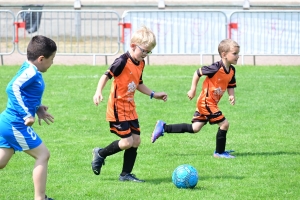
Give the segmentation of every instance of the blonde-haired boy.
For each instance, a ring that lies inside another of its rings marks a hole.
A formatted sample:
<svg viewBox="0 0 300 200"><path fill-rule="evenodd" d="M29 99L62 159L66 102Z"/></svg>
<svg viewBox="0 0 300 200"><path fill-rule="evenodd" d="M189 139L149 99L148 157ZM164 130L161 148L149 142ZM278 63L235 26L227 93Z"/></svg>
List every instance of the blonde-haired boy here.
<svg viewBox="0 0 300 200"><path fill-rule="evenodd" d="M110 132L115 134L122 139L114 141L106 147L102 148L97 147L93 149L93 160L91 164L93 172L97 175L99 175L104 161L107 157L124 150L123 167L119 179L121 181L125 181L144 182L131 173L134 166L137 154L137 150L141 142L140 135L140 128L134 99L135 91L137 90L144 94L156 99L167 100L167 94L164 92L155 92L147 87L143 82L142 76L145 65L144 59L147 55L152 53L152 49L156 46L156 40L155 36L151 30L143 26L132 35L129 51L117 58L109 68L100 78L93 100L96 106L103 100L102 91L108 80L114 78L112 84L107 106L106 119L109 123L110 127Z"/></svg>

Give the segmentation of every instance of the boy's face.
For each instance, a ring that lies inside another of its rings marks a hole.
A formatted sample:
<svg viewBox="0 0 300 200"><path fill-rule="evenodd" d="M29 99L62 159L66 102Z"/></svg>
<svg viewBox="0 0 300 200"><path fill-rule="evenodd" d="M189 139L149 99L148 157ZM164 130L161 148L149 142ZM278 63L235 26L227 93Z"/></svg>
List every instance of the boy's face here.
<svg viewBox="0 0 300 200"><path fill-rule="evenodd" d="M142 45L135 44L131 44L132 53L131 57L137 61L141 61L148 55L152 53L150 48L148 47L146 47Z"/></svg>
<svg viewBox="0 0 300 200"><path fill-rule="evenodd" d="M227 61L228 64L231 64L236 65L239 57L239 53L240 49L239 47L232 47L229 52L223 54L225 55L223 56Z"/></svg>
<svg viewBox="0 0 300 200"><path fill-rule="evenodd" d="M43 57L45 56L40 56L38 59L38 65L36 65L39 71L42 72L46 72L50 67L53 63L54 58L56 54L56 52L55 52L48 58Z"/></svg>

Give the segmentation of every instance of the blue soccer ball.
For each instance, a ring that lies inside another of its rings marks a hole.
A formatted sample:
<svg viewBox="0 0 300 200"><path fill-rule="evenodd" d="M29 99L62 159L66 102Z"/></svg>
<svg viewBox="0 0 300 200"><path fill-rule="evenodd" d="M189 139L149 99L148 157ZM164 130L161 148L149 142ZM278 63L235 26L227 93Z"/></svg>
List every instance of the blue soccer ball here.
<svg viewBox="0 0 300 200"><path fill-rule="evenodd" d="M172 177L172 181L177 188L193 188L197 185L198 181L198 173L196 169L192 166L187 164L185 164L178 166L173 172Z"/></svg>

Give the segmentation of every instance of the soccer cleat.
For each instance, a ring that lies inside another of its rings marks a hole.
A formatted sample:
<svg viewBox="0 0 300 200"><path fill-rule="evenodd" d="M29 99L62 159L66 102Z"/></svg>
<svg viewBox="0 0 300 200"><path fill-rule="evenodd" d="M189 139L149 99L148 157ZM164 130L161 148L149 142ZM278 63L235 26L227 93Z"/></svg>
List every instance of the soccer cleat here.
<svg viewBox="0 0 300 200"><path fill-rule="evenodd" d="M164 128L165 122L161 120L158 120L156 124L153 132L152 135L151 140L153 144L159 137L165 135L163 134L164 132Z"/></svg>
<svg viewBox="0 0 300 200"><path fill-rule="evenodd" d="M231 150L229 151L225 151L222 153L216 153L216 150L213 155L215 158L235 158L235 156L229 154L232 152L235 152Z"/></svg>
<svg viewBox="0 0 300 200"><path fill-rule="evenodd" d="M100 174L102 165L106 165L105 164L104 160L106 160L100 156L98 152L100 152L98 151L102 149L97 147L93 149L93 161L91 162L92 168L93 171L95 175L99 175Z"/></svg>
<svg viewBox="0 0 300 200"><path fill-rule="evenodd" d="M46 196L48 195L45 195L45 200L55 200L52 198Z"/></svg>
<svg viewBox="0 0 300 200"><path fill-rule="evenodd" d="M141 180L137 178L134 174L129 173L123 176L120 175L119 180L122 181L126 181L141 182L146 182L143 180Z"/></svg>

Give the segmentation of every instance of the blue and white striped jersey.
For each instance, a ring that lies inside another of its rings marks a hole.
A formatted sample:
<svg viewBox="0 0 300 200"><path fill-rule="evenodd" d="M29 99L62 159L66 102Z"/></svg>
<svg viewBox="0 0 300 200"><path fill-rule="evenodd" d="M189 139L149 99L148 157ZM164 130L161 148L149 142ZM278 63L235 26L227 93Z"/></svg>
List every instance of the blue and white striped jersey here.
<svg viewBox="0 0 300 200"><path fill-rule="evenodd" d="M8 100L6 110L2 113L5 117L14 121L19 121L24 122L24 118L25 119L29 117L32 116L34 117L37 110L40 105L41 105L42 97L45 88L45 84L41 72L39 72L36 66L32 64L27 61L25 61L18 72L8 84L6 90L8 96Z"/></svg>

